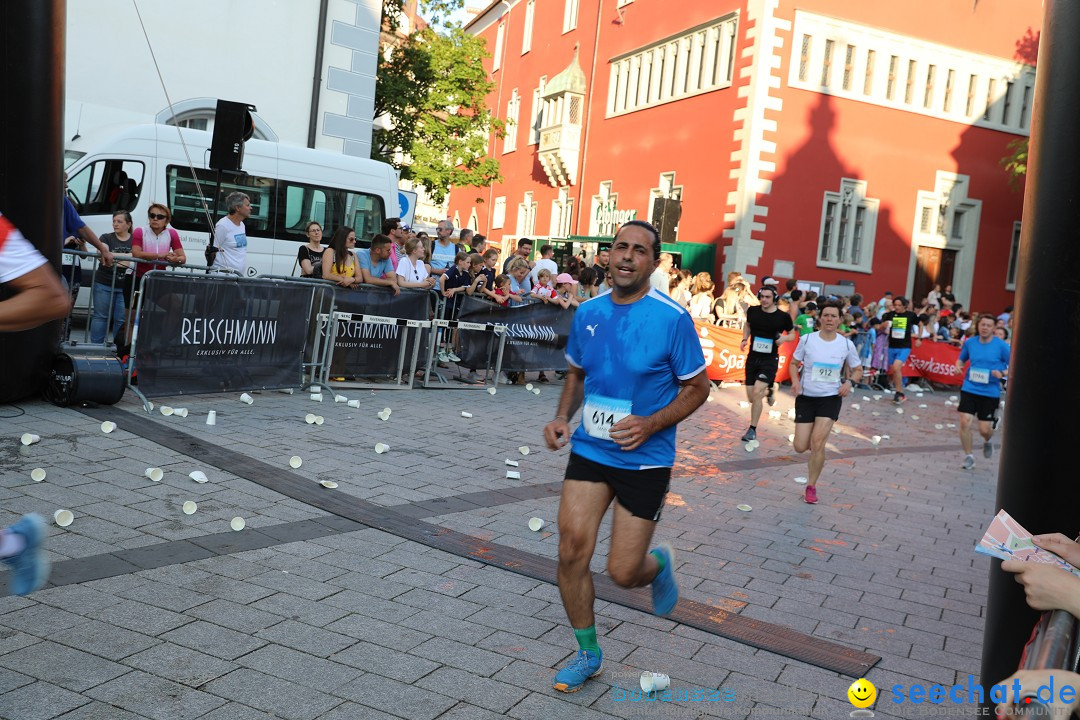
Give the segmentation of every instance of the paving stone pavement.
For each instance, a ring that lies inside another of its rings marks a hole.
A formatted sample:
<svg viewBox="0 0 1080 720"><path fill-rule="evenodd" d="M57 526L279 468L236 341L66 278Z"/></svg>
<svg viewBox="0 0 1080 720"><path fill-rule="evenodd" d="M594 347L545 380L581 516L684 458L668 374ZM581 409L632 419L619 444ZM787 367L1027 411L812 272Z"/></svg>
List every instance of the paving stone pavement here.
<svg viewBox="0 0 1080 720"><path fill-rule="evenodd" d="M51 525L48 548L53 563L80 559L83 574L24 598L0 597L0 717L14 720L323 718L653 718L846 717L852 709L845 692L853 679L602 600L595 607L606 672L571 696L550 689L552 674L575 649L555 586L334 516L138 435L145 423L158 423L312 481L335 479L341 493L491 542L553 559L557 554L557 490L568 454L543 448L541 426L553 414L559 388L554 382L537 395L501 385L496 396L464 390L344 391L360 408L271 391L256 393L253 406L240 403L237 394L154 399L156 403L189 408L188 418L144 413L130 392L118 407L130 414L108 435L85 413L35 401L0 408L0 524L29 511L72 510L76 519L67 529ZM914 716L915 709L888 701L892 685L966 683L968 673L978 674L989 561L971 550L993 513L997 463L979 458L975 471L963 471L955 429L934 426L957 422L948 392L913 396L898 414L886 397L858 391L847 401L821 482L819 505L806 506L794 478L806 474L805 460L790 450L792 398L785 392L758 428L762 446L749 453L738 439L747 424L741 388L724 388L680 427L677 465L657 537L675 545L683 597L882 656L866 677L879 688L877 718ZM644 669L667 673L680 700L644 703L627 694ZM605 570L610 520L602 525L593 570ZM506 479L506 458L520 462L521 480ZM23 431L39 434L42 442L25 448L18 441ZM166 471L157 484L142 474L147 466ZM193 469L205 472L210 482L198 485L187 476ZM533 515L549 523L535 534L526 525ZM229 520L245 517L247 529L232 534ZM306 424L309 411L326 417L324 426ZM43 483L29 478L35 466L48 471ZM199 504L192 516L180 511L185 499ZM210 409L217 411L217 426L203 423ZM292 454L304 459L298 470L287 465ZM375 415L386 406L394 410L386 422ZM391 446L387 454L375 454L376 441ZM875 447L870 436L889 435Z"/></svg>

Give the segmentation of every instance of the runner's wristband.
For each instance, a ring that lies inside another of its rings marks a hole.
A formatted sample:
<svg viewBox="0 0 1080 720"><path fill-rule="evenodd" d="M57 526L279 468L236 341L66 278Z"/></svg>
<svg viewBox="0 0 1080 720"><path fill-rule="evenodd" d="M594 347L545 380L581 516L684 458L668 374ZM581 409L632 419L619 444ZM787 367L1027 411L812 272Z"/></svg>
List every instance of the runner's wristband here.
<svg viewBox="0 0 1080 720"><path fill-rule="evenodd" d="M554 419L557 420L561 419L568 422L569 418L563 415L556 415Z"/></svg>

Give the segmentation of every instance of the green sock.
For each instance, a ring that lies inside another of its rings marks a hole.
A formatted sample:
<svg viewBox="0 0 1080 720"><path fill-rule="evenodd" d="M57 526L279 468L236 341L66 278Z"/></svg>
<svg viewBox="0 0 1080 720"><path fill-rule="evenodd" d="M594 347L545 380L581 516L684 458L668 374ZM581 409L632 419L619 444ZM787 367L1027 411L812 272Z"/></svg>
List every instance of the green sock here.
<svg viewBox="0 0 1080 720"><path fill-rule="evenodd" d="M585 629L574 629L574 633L579 644L580 649L595 653L599 653L599 646L597 641L595 624Z"/></svg>
<svg viewBox="0 0 1080 720"><path fill-rule="evenodd" d="M658 562L658 574L664 570L666 566L666 561L662 553L661 553L656 550L649 551Z"/></svg>

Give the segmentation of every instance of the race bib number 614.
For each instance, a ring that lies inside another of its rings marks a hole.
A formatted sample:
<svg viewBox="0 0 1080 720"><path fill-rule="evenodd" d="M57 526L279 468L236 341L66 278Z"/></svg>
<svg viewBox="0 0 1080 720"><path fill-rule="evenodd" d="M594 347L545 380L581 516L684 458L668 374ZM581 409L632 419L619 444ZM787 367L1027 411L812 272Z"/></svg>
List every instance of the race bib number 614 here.
<svg viewBox="0 0 1080 720"><path fill-rule="evenodd" d="M592 395L585 398L583 413L583 423L587 434L598 439L610 440L610 431L613 426L632 413L632 403L628 400L622 400L596 395Z"/></svg>

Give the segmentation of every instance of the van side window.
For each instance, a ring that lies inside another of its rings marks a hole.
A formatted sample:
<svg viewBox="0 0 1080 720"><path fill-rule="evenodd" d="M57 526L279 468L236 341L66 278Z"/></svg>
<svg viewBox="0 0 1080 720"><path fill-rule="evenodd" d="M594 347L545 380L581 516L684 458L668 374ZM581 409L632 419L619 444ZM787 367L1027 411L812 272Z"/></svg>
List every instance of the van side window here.
<svg viewBox="0 0 1080 720"><path fill-rule="evenodd" d="M279 238L303 242L307 241L305 230L307 223L313 220L318 222L324 227L324 241L328 242L334 231L344 225L354 229L358 237L358 246L365 247L372 237L380 232L385 213L382 198L375 195L289 181L280 181L279 211L280 215L278 220Z"/></svg>
<svg viewBox="0 0 1080 720"><path fill-rule="evenodd" d="M109 215L118 210L130 211L135 208L142 190L144 175L144 164L138 161L115 159L96 160L69 178L67 195L81 215Z"/></svg>
<svg viewBox="0 0 1080 720"><path fill-rule="evenodd" d="M199 186L194 182L190 167L171 165L167 169L167 201L172 213L171 225L178 230L207 232L209 228L198 190L206 197L213 224L227 213L223 200L232 192L237 191L245 193L249 196L253 213L245 222L246 230L249 235L273 237L274 200L276 180L240 173L222 172L217 204L212 201L217 183L217 170L196 169Z"/></svg>

